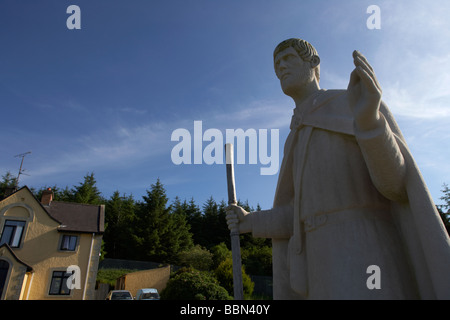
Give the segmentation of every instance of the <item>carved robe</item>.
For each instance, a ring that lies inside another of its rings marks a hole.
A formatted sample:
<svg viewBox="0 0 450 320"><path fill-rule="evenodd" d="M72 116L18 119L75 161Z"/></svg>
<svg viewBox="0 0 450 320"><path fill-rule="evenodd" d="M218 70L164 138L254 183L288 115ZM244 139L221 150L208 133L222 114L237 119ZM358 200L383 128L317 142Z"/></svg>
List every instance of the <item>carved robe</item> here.
<svg viewBox="0 0 450 320"><path fill-rule="evenodd" d="M294 110L290 133L285 143L284 156L280 171L273 209L254 213L252 217L252 231L254 236L272 238L273 255L274 299L450 299L450 241L420 173L390 112L383 103L380 110L384 125L370 132L358 132L354 126L353 115L349 107L345 90L321 90L319 94L308 98L299 108ZM371 275L366 272L373 265L379 267L380 289L371 289L367 282Z"/></svg>

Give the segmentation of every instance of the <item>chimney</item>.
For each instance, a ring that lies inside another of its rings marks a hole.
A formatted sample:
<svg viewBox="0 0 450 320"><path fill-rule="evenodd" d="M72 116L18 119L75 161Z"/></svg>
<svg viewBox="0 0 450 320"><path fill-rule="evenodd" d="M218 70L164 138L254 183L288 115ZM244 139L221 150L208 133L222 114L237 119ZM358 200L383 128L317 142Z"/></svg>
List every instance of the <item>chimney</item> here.
<svg viewBox="0 0 450 320"><path fill-rule="evenodd" d="M48 188L42 192L41 203L41 204L45 206L49 206L53 199L54 194L51 188Z"/></svg>

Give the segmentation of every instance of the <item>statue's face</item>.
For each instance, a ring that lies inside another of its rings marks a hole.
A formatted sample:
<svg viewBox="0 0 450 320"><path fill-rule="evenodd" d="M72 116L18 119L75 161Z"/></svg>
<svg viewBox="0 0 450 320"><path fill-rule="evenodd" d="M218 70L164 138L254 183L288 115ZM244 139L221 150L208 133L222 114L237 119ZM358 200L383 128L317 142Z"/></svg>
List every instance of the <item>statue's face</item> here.
<svg viewBox="0 0 450 320"><path fill-rule="evenodd" d="M286 95L290 96L297 91L314 80L314 70L311 66L311 63L304 61L298 54L294 48L289 47L279 52L275 57L274 64L275 72L280 82L283 91Z"/></svg>

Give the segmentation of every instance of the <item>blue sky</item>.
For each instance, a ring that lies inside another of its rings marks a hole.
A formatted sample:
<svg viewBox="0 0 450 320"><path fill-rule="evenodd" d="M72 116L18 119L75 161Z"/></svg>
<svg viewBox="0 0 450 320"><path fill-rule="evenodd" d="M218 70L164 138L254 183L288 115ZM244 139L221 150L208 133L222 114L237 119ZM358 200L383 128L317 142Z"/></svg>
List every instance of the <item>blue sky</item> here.
<svg viewBox="0 0 450 320"><path fill-rule="evenodd" d="M138 201L159 177L170 198L194 199L200 206L211 196L218 201L227 199L225 166L217 164L175 165L171 159L171 150L178 143L171 141L171 133L178 128L188 129L193 135L194 121L202 121L203 131L213 127L225 133L225 129L278 129L280 162L293 108L293 101L283 94L273 71L272 54L274 47L285 38L298 37L310 41L317 49L321 58L321 87L327 89L346 88L352 68L352 51L358 49L366 56L374 68L383 89L383 97L396 118L436 203L441 204L442 183L450 183L449 149L450 95L450 3L446 1L344 1L254 0L126 1L0 0L0 98L2 109L0 144L0 172L17 174L21 160L14 155L32 151L24 160L25 175L21 175L20 184L36 188L55 185L61 187L77 185L88 172L94 172L99 188L107 198L116 190L123 194L132 194ZM260 175L261 163L240 165L235 168L237 197L255 207L259 203L263 209L271 208L278 175ZM73 3L81 8L81 30L68 30L66 8ZM368 5L378 5L381 11L381 29L371 30L366 27Z"/></svg>

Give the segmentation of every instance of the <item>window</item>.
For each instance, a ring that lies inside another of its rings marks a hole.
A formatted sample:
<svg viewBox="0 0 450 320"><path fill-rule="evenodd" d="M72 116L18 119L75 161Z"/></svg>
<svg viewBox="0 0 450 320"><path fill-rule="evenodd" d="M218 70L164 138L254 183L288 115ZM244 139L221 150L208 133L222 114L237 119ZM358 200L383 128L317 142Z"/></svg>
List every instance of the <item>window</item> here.
<svg viewBox="0 0 450 320"><path fill-rule="evenodd" d="M69 251L75 251L76 249L77 242L78 238L78 236L72 235L62 235L60 250Z"/></svg>
<svg viewBox="0 0 450 320"><path fill-rule="evenodd" d="M67 281L68 279L72 274L73 273L68 273L65 271L53 271L51 282L50 286L49 295L70 295L70 290L67 285Z"/></svg>
<svg viewBox="0 0 450 320"><path fill-rule="evenodd" d="M21 240L25 225L26 222L24 221L6 220L3 229L2 235L0 241L0 245L7 243L10 247L15 248L19 247L21 242Z"/></svg>

